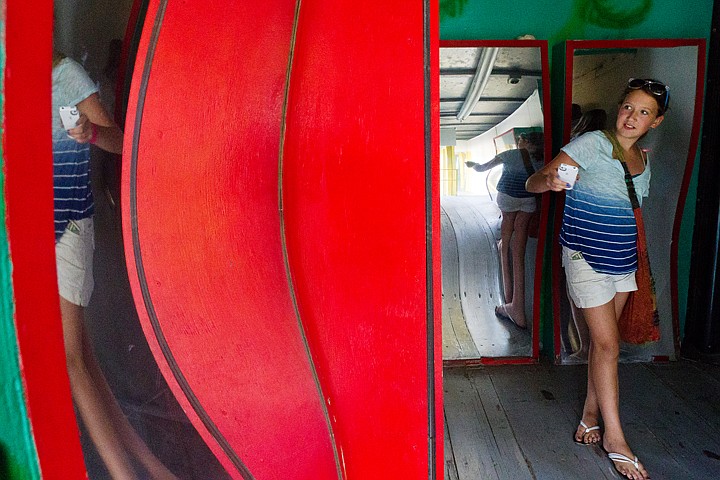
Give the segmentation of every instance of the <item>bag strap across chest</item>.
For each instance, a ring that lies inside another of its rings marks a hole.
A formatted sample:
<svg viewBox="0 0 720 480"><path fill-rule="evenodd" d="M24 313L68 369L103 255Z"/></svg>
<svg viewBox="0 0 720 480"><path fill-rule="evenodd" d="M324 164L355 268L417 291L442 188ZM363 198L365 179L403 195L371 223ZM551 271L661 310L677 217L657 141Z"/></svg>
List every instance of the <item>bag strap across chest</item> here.
<svg viewBox="0 0 720 480"><path fill-rule="evenodd" d="M633 180L628 168L627 163L624 157L624 151L617 138L614 132L607 130L603 130L604 134L611 143L613 147L612 154L613 157L621 162L625 175L625 183L628 191L628 195L633 209L634 210L640 207ZM642 159L642 152L641 157Z"/></svg>

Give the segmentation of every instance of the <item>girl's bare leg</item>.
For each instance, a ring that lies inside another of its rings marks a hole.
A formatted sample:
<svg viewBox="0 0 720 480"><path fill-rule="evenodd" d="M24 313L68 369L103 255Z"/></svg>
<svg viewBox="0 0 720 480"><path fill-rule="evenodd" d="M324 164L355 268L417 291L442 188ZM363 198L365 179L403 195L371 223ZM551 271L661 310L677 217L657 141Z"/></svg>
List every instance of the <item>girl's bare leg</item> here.
<svg viewBox="0 0 720 480"><path fill-rule="evenodd" d="M619 384L618 380L619 334L617 324L618 312L622 310L628 294L622 293L616 295L615 299L603 305L583 310L591 335L591 345L588 366L588 398L586 402L591 412L595 401L596 401L603 419L605 430L602 441L604 449L608 452L620 453L632 459L634 455L627 444L622 428L619 415ZM637 470L632 464L615 462L617 469L628 478L635 480L642 480L649 478L642 464Z"/></svg>
<svg viewBox="0 0 720 480"><path fill-rule="evenodd" d="M513 236L514 227L515 223L515 219L517 212L502 212L500 249L501 269L503 284L504 299L506 304L513 302L513 274L510 262L510 258L511 240Z"/></svg>
<svg viewBox="0 0 720 480"><path fill-rule="evenodd" d="M579 346L577 351L572 354L572 356L580 360L587 360L589 354L590 340L589 331L581 309L576 306L568 294L568 299L570 303L573 322L577 336Z"/></svg>
<svg viewBox="0 0 720 480"><path fill-rule="evenodd" d="M94 382L101 394L103 402L112 420L115 429L118 433L122 444L125 448L151 475L154 480L178 480L175 476L164 466L148 447L129 422L112 391L97 361L88 362L87 368ZM85 337L84 342L87 357L95 358L86 330L84 330Z"/></svg>
<svg viewBox="0 0 720 480"><path fill-rule="evenodd" d="M86 348L83 344L86 338L84 331L84 308L74 304L60 296L60 303L68 372L72 394L80 416L91 438L111 477L118 480L132 480L137 478L127 455L121 443L119 433L116 429L110 413L106 408L102 393L93 380L90 371L89 363L95 362L94 356L86 357Z"/></svg>
<svg viewBox="0 0 720 480"><path fill-rule="evenodd" d="M504 305L504 309L517 325L523 327L527 324L525 312L525 257L528 234L528 225L533 214L525 212L519 211L515 213L510 250L512 262L512 300L508 302Z"/></svg>
<svg viewBox="0 0 720 480"><path fill-rule="evenodd" d="M597 394L593 380L593 376L591 373L591 362L593 346L591 341L588 347L588 369L587 392L581 420L590 428L599 424L600 410ZM576 441L592 444L597 443L601 440L601 434L599 430L594 430L586 433L585 428L578 424L578 428L575 434Z"/></svg>

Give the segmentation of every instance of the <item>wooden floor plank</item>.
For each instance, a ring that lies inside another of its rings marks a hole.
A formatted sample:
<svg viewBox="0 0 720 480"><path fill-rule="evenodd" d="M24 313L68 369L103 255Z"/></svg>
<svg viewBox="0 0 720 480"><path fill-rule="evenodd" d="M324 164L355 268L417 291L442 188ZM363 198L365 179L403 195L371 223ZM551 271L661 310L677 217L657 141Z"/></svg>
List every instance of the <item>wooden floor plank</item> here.
<svg viewBox="0 0 720 480"><path fill-rule="evenodd" d="M539 365L493 366L446 370L445 405L447 437L452 439L452 450L455 454L457 480L534 478L542 480L589 479L620 479L600 447L574 445L572 436L582 411L587 375L585 366L553 366L546 360ZM720 478L720 436L716 427L720 422L720 368L683 361L669 364L623 364L619 365L621 417L628 442L655 480L700 479ZM516 471L521 458L526 465Z"/></svg>
<svg viewBox="0 0 720 480"><path fill-rule="evenodd" d="M701 370L707 374L716 381L720 383L720 365L716 364L703 363L697 362L690 362L695 368Z"/></svg>
<svg viewBox="0 0 720 480"><path fill-rule="evenodd" d="M707 423L708 428L711 428L716 436L720 436L720 380L694 362L671 362L666 364L648 365L648 369L655 375L678 396L684 399L689 409L690 409ZM701 386L700 389L694 386Z"/></svg>
<svg viewBox="0 0 720 480"><path fill-rule="evenodd" d="M572 440L572 434L577 426L578 414L576 387L561 384L558 378L547 365L507 367L490 373L494 385L530 467L538 479L559 480L574 478L608 479L614 477L609 469L610 465L598 449L587 446L577 446Z"/></svg>
<svg viewBox="0 0 720 480"><path fill-rule="evenodd" d="M503 479L498 470L498 463L501 459L485 409L475 389L468 379L460 369L447 371L444 380L445 387L446 405L450 402L452 408L446 410L446 417L452 441L454 457L459 478L464 479ZM528 476L519 478L532 478Z"/></svg>
<svg viewBox="0 0 720 480"><path fill-rule="evenodd" d="M446 405L450 403L453 407L446 410L446 418L453 446L454 457L459 478L466 479L474 478L493 479L499 479L491 460L493 452L487 439L490 429L476 393L461 369L447 371L444 378L444 392L446 400Z"/></svg>
<svg viewBox="0 0 720 480"><path fill-rule="evenodd" d="M458 245L453 226L444 208L441 208L442 266L442 313L443 345L443 359L451 360L479 358L481 356L470 333L463 313L460 290Z"/></svg>
<svg viewBox="0 0 720 480"><path fill-rule="evenodd" d="M448 426L447 417L445 417L445 423L444 428L445 432L444 437L444 461L445 467L444 469L445 473L444 480L460 480L457 472L450 433Z"/></svg>
<svg viewBox="0 0 720 480"><path fill-rule="evenodd" d="M720 443L707 426L706 421L693 412L685 400L677 395L654 375L648 367L642 364L630 364L620 367L621 405L621 415L625 425L626 437L634 452L648 468L653 478L695 478L700 479L717 478L720 471L720 463L704 454L703 451L720 452ZM656 445L662 446L662 451Z"/></svg>
<svg viewBox="0 0 720 480"><path fill-rule="evenodd" d="M515 479L532 478L532 474L516 438L515 433L507 418L506 414L489 375L476 373L469 377L482 405L492 432L492 437L499 456L496 460L496 469L501 479Z"/></svg>

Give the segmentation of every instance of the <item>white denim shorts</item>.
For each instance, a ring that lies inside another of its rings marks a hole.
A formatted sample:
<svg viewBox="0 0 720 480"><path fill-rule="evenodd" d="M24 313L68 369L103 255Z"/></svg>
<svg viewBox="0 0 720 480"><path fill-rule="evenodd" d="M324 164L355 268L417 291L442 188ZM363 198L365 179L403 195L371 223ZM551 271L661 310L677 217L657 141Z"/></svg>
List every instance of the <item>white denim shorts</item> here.
<svg viewBox="0 0 720 480"><path fill-rule="evenodd" d="M94 236L93 218L88 218L80 220L71 220L55 246L59 293L64 298L74 304L84 307L88 305L94 287L93 268Z"/></svg>
<svg viewBox="0 0 720 480"><path fill-rule="evenodd" d="M617 275L598 273L589 265L580 252L575 251L563 246L562 251L562 264L565 270L567 281L568 292L575 305L580 308L591 308L606 304L619 292L629 292L637 290L637 286L634 272L627 274Z"/></svg>
<svg viewBox="0 0 720 480"><path fill-rule="evenodd" d="M504 212L513 212L522 211L527 213L531 213L535 212L537 202L535 197L519 198L508 195L502 192L498 192L496 201L500 210Z"/></svg>

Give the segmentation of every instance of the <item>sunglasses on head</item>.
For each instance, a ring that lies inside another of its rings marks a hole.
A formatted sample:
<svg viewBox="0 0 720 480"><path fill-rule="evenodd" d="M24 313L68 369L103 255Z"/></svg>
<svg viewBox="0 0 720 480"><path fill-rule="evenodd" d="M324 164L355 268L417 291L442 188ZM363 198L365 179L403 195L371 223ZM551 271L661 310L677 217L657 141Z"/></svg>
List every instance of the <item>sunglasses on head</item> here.
<svg viewBox="0 0 720 480"><path fill-rule="evenodd" d="M634 90L638 89L642 89L648 93L657 96L661 96L665 95L665 103L663 109L667 108L669 97L669 92L670 88L666 85L660 82L636 78L632 78L628 80L627 87Z"/></svg>

